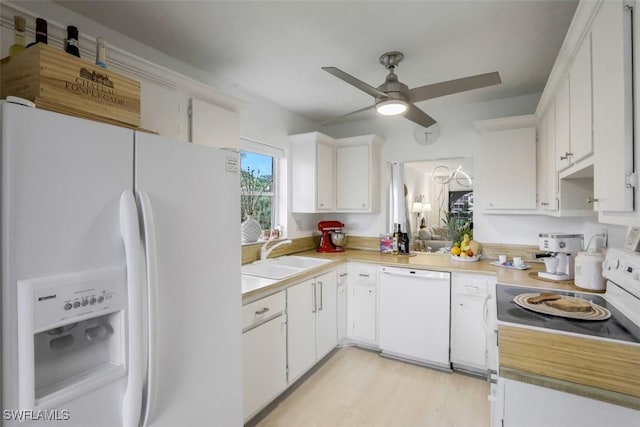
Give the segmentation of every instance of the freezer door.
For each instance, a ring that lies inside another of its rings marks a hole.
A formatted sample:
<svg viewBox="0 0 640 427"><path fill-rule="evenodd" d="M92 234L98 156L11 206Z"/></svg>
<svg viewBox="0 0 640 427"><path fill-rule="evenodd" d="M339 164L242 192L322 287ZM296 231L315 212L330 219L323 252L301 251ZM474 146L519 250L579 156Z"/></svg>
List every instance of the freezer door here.
<svg viewBox="0 0 640 427"><path fill-rule="evenodd" d="M1 103L2 154L2 409L18 409L18 383L17 286L19 281L34 281L71 274L92 272L107 268L124 269L124 256L119 227L119 201L122 191L133 186L133 132L126 129L17 105ZM121 375L119 379L92 391L85 390L80 397L49 409L68 410L70 419L64 425L92 426L99 425L118 425L120 421L121 403L125 377ZM64 371L72 375L80 364L72 358L98 350L97 344L91 344L84 338L86 334L76 333L82 325L78 323L72 333L76 335L75 346L36 355L34 380L37 398L49 395L64 386ZM26 421L18 425L22 427L43 423ZM14 425L9 419L5 425Z"/></svg>
<svg viewBox="0 0 640 427"><path fill-rule="evenodd" d="M142 205L148 263L149 287L149 315L150 361L145 424L151 426L200 425L242 425L241 330L241 274L239 179L238 153L181 142L143 133L136 133L136 163L135 188Z"/></svg>

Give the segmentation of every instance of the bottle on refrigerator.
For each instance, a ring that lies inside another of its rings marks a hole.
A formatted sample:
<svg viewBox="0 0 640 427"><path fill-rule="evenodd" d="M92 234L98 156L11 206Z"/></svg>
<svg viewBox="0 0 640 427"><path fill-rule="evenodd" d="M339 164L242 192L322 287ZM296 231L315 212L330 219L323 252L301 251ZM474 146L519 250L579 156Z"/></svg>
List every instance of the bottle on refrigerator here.
<svg viewBox="0 0 640 427"><path fill-rule="evenodd" d="M24 49L25 47L25 19L21 16L16 15L14 18L14 44L10 46L9 51L9 55L11 56Z"/></svg>
<svg viewBox="0 0 640 427"><path fill-rule="evenodd" d="M106 59L106 43L104 39L105 38L99 37L96 40L96 65L97 65L103 68L107 68Z"/></svg>
<svg viewBox="0 0 640 427"><path fill-rule="evenodd" d="M78 31L77 27L73 26L67 26L67 38L65 44L65 51L70 54L75 56L80 57L78 38Z"/></svg>
<svg viewBox="0 0 640 427"><path fill-rule="evenodd" d="M28 47L39 43L48 44L48 28L47 21L41 18L37 18L36 20L35 41L27 46Z"/></svg>

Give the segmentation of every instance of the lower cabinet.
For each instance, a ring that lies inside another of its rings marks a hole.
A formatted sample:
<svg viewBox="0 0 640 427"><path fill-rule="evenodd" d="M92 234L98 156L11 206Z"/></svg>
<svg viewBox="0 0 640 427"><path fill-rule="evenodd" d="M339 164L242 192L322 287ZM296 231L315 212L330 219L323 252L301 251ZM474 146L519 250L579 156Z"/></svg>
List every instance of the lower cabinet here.
<svg viewBox="0 0 640 427"><path fill-rule="evenodd" d="M490 276L453 272L452 277L451 300L451 361L454 367L463 369L485 373L487 368L485 359L486 351L486 339L485 312L488 295L488 285L496 279Z"/></svg>
<svg viewBox="0 0 640 427"><path fill-rule="evenodd" d="M377 326L377 289L378 285L377 272L377 266L372 264L355 263L351 262L347 264L347 328L346 335L349 340L371 347L378 347Z"/></svg>
<svg viewBox="0 0 640 427"><path fill-rule="evenodd" d="M280 292L250 304L243 306L243 332L242 336L243 354L243 393L244 420L246 421L262 409L283 391L287 387L286 374L286 347L285 292Z"/></svg>
<svg viewBox="0 0 640 427"><path fill-rule="evenodd" d="M316 361L328 354L337 344L337 276L336 271L331 271L322 275L287 288L287 331L288 379L289 383L293 382L314 365Z"/></svg>
<svg viewBox="0 0 640 427"><path fill-rule="evenodd" d="M346 264L342 264L336 269L337 277L337 337L338 343L345 339L347 330L347 269Z"/></svg>
<svg viewBox="0 0 640 427"><path fill-rule="evenodd" d="M640 426L640 411L584 397L508 379L499 378L504 384L504 401L502 426L509 427L541 426L550 427L589 427L612 426Z"/></svg>

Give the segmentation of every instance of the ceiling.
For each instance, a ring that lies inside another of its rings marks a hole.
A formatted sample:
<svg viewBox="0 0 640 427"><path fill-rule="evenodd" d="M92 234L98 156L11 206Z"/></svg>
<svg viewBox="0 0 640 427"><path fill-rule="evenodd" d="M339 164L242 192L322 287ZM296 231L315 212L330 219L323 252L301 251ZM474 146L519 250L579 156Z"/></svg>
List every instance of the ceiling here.
<svg viewBox="0 0 640 427"><path fill-rule="evenodd" d="M402 51L406 57L395 72L409 88L498 70L503 84L417 103L427 113L430 105L476 102L542 92L577 5L577 0L443 1L189 1L56 1L61 5L147 45L211 74L215 78L242 89L315 121L320 122L373 104L373 98L322 70L321 66L334 66L374 86L382 85L387 72L379 62L380 55L388 51ZM364 119L368 112L351 116L350 120Z"/></svg>

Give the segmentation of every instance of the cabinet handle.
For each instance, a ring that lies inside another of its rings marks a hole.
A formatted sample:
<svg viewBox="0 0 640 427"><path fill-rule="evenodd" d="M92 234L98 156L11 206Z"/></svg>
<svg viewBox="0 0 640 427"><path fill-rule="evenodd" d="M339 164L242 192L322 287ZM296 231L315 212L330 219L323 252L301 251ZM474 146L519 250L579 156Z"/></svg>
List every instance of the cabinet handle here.
<svg viewBox="0 0 640 427"><path fill-rule="evenodd" d="M549 203L545 202L541 202L541 206L549 206Z"/></svg>
<svg viewBox="0 0 640 427"><path fill-rule="evenodd" d="M359 276L362 277L370 277L370 276L369 274L359 273Z"/></svg>
<svg viewBox="0 0 640 427"><path fill-rule="evenodd" d="M323 282L319 281L321 282L318 282L320 286L320 305L318 310L321 311L323 310Z"/></svg>
<svg viewBox="0 0 640 427"><path fill-rule="evenodd" d="M343 273L338 276L340 277L346 277L347 275L347 273Z"/></svg>
<svg viewBox="0 0 640 427"><path fill-rule="evenodd" d="M269 308L267 307L262 308L261 310L257 310L255 313L256 315L260 315L264 314L269 311Z"/></svg>
<svg viewBox="0 0 640 427"><path fill-rule="evenodd" d="M569 158L569 157L573 156L573 153L567 152L566 151L564 156L560 156L560 160L568 160Z"/></svg>
<svg viewBox="0 0 640 427"><path fill-rule="evenodd" d="M600 199L596 198L590 196L587 198L587 202L590 204L595 203L600 201L598 200Z"/></svg>
<svg viewBox="0 0 640 427"><path fill-rule="evenodd" d="M313 283L313 308L312 313L316 313L317 311L317 300L316 287L316 283Z"/></svg>

